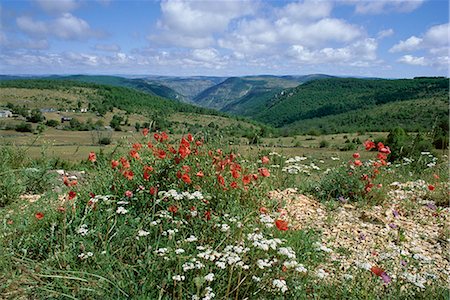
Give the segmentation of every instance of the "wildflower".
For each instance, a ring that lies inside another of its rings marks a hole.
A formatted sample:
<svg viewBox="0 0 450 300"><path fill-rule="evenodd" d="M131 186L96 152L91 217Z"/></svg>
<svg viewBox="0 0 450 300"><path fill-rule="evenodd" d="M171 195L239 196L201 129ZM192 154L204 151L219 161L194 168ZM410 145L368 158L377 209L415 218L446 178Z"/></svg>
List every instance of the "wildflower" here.
<svg viewBox="0 0 450 300"><path fill-rule="evenodd" d="M140 156L138 152L134 149L130 151L129 154L131 157L137 160L140 160Z"/></svg>
<svg viewBox="0 0 450 300"><path fill-rule="evenodd" d="M185 173L185 174L182 175L181 178L186 184L191 184L191 182L192 182L190 177L189 175Z"/></svg>
<svg viewBox="0 0 450 300"><path fill-rule="evenodd" d="M124 169L126 169L130 168L130 164L129 162L126 158L122 157L120 159L122 165Z"/></svg>
<svg viewBox="0 0 450 300"><path fill-rule="evenodd" d="M65 212L65 208L63 206L59 206L57 209L58 211L64 213Z"/></svg>
<svg viewBox="0 0 450 300"><path fill-rule="evenodd" d="M354 163L355 166L362 166L362 162L359 160L355 160Z"/></svg>
<svg viewBox="0 0 450 300"><path fill-rule="evenodd" d="M183 275L174 275L176 276L172 276L172 278L174 281L178 281L180 282L185 280L185 276Z"/></svg>
<svg viewBox="0 0 450 300"><path fill-rule="evenodd" d="M259 210L260 213L263 214L268 214L268 211L266 207L261 207Z"/></svg>
<svg viewBox="0 0 450 300"><path fill-rule="evenodd" d="M89 161L94 162L96 161L96 154L94 152L90 152L88 158Z"/></svg>
<svg viewBox="0 0 450 300"><path fill-rule="evenodd" d="M262 164L268 164L270 160L269 159L267 156L263 156L261 159Z"/></svg>
<svg viewBox="0 0 450 300"><path fill-rule="evenodd" d="M220 185L225 186L225 180L223 176L219 174L218 176L217 174L217 179Z"/></svg>
<svg viewBox="0 0 450 300"><path fill-rule="evenodd" d="M175 251L176 254L181 254L185 252L185 250L181 248L177 249Z"/></svg>
<svg viewBox="0 0 450 300"><path fill-rule="evenodd" d="M120 163L116 160L112 160L111 163L111 164L112 169L115 169L119 164Z"/></svg>
<svg viewBox="0 0 450 300"><path fill-rule="evenodd" d="M124 214L128 213L128 209L127 211L124 207L121 206L117 208L116 213L119 214Z"/></svg>
<svg viewBox="0 0 450 300"><path fill-rule="evenodd" d="M196 173L196 176L199 177L204 177L204 173L201 171L200 171Z"/></svg>
<svg viewBox="0 0 450 300"><path fill-rule="evenodd" d="M77 233L83 236L87 235L88 231L89 231L86 224L82 224L84 225L81 225L77 232L79 232Z"/></svg>
<svg viewBox="0 0 450 300"><path fill-rule="evenodd" d="M230 228L231 227L227 224L222 224L221 227L220 231L221 230L223 232L227 232Z"/></svg>
<svg viewBox="0 0 450 300"><path fill-rule="evenodd" d="M205 211L204 215L207 221L209 221L211 218L211 212L209 211Z"/></svg>
<svg viewBox="0 0 450 300"><path fill-rule="evenodd" d="M265 168L261 168L257 171L259 171L260 175L264 177L269 177L270 175L270 171L269 173L268 169Z"/></svg>
<svg viewBox="0 0 450 300"><path fill-rule="evenodd" d="M155 195L157 192L157 188L156 188L152 186L151 188L150 186L149 192L151 195Z"/></svg>
<svg viewBox="0 0 450 300"><path fill-rule="evenodd" d="M428 188L431 192L432 191L435 189L435 186L430 184L429 186L428 184Z"/></svg>
<svg viewBox="0 0 450 300"><path fill-rule="evenodd" d="M279 219L275 221L275 224L278 229L282 231L287 231L288 229L288 222L280 219Z"/></svg>
<svg viewBox="0 0 450 300"><path fill-rule="evenodd" d="M123 175L126 179L131 180L133 179L134 175L133 171L129 170L125 170L123 173Z"/></svg>
<svg viewBox="0 0 450 300"><path fill-rule="evenodd" d="M274 279L272 282L273 287L277 288L277 289L283 293L285 293L288 289L287 285L285 280L281 279Z"/></svg>
<svg viewBox="0 0 450 300"><path fill-rule="evenodd" d="M214 280L214 276L216 276L212 273L210 273L205 276L204 277L205 280L209 282L212 282Z"/></svg>
<svg viewBox="0 0 450 300"><path fill-rule="evenodd" d="M177 206L173 205L172 205L168 207L168 211L174 214L178 211L178 210Z"/></svg>
<svg viewBox="0 0 450 300"><path fill-rule="evenodd" d="M245 175L244 177L243 175L242 181L244 185L248 185L251 181L251 176L249 175Z"/></svg>
<svg viewBox="0 0 450 300"><path fill-rule="evenodd" d="M232 183L231 181L230 187L234 189L236 189L238 187L237 182L233 181Z"/></svg>
<svg viewBox="0 0 450 300"><path fill-rule="evenodd" d="M353 158L357 159L360 158L360 154L356 152L357 153L353 153L352 157L353 155Z"/></svg>
<svg viewBox="0 0 450 300"><path fill-rule="evenodd" d="M364 142L365 149L368 151L376 147L375 143L372 141L368 140Z"/></svg>
<svg viewBox="0 0 450 300"><path fill-rule="evenodd" d="M185 239L185 241L190 242L194 242L198 240L194 235L193 235L189 236L189 237Z"/></svg>
<svg viewBox="0 0 450 300"><path fill-rule="evenodd" d="M77 195L75 191L69 191L68 198L70 200L74 199L76 196Z"/></svg>
<svg viewBox="0 0 450 300"><path fill-rule="evenodd" d="M148 135L149 131L149 129L148 128L144 128L142 132L144 137L146 137Z"/></svg>
<svg viewBox="0 0 450 300"><path fill-rule="evenodd" d="M142 148L142 144L138 143L134 143L132 146L133 149L137 151L138 151Z"/></svg>
<svg viewBox="0 0 450 300"><path fill-rule="evenodd" d="M35 218L39 220L43 219L44 218L44 214L42 212L38 212L35 214Z"/></svg>
<svg viewBox="0 0 450 300"><path fill-rule="evenodd" d="M160 149L161 150L157 150L157 155L160 159L164 159L166 156L166 152L164 150Z"/></svg>
<svg viewBox="0 0 450 300"><path fill-rule="evenodd" d="M148 233L150 232L148 232L144 230L139 230L138 233L137 239L140 237L144 237L150 234Z"/></svg>
<svg viewBox="0 0 450 300"><path fill-rule="evenodd" d="M129 190L128 189L125 193L125 195L126 197L131 198L133 196L133 192Z"/></svg>

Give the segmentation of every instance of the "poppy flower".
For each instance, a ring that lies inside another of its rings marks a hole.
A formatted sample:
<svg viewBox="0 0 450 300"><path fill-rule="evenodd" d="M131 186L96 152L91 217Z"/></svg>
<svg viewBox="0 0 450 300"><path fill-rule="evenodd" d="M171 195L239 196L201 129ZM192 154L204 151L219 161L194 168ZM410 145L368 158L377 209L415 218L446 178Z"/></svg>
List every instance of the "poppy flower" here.
<svg viewBox="0 0 450 300"><path fill-rule="evenodd" d="M126 197L131 198L133 196L133 192L129 190L128 189L125 193L125 195Z"/></svg>
<svg viewBox="0 0 450 300"><path fill-rule="evenodd" d="M157 133L155 133L154 136L154 138L156 141L160 141L161 136Z"/></svg>
<svg viewBox="0 0 450 300"><path fill-rule="evenodd" d="M77 195L75 191L69 191L68 198L70 200L74 199L76 196Z"/></svg>
<svg viewBox="0 0 450 300"><path fill-rule="evenodd" d="M138 143L134 143L132 146L132 148L136 150L137 151L138 151L142 148L142 144Z"/></svg>
<svg viewBox="0 0 450 300"><path fill-rule="evenodd" d="M131 157L137 160L140 160L140 156L138 152L134 149L130 151L129 154Z"/></svg>
<svg viewBox="0 0 450 300"><path fill-rule="evenodd" d="M288 229L288 222L284 220L279 219L278 218L275 222L276 227L280 230L283 231L287 231Z"/></svg>
<svg viewBox="0 0 450 300"><path fill-rule="evenodd" d="M113 170L114 169L119 165L119 161L115 160L112 160L111 162L111 166Z"/></svg>
<svg viewBox="0 0 450 300"><path fill-rule="evenodd" d="M270 160L269 159L267 156L263 156L261 159L262 164L268 164Z"/></svg>
<svg viewBox="0 0 450 300"><path fill-rule="evenodd" d="M180 145L182 145L186 147L190 147L190 144L188 140L187 140L183 137L182 139L181 137Z"/></svg>
<svg viewBox="0 0 450 300"><path fill-rule="evenodd" d="M173 146L171 146L167 149L173 154L176 154L177 152Z"/></svg>
<svg viewBox="0 0 450 300"><path fill-rule="evenodd" d="M35 214L35 218L39 220L43 219L44 218L44 214L42 212L38 212Z"/></svg>
<svg viewBox="0 0 450 300"><path fill-rule="evenodd" d="M190 148L186 146L181 144L179 147L178 153L180 154L181 158L183 158L183 159L191 153Z"/></svg>
<svg viewBox="0 0 450 300"><path fill-rule="evenodd" d="M270 171L269 173L268 169L264 168L259 168L259 170L258 170L261 176L265 177L269 177L270 175Z"/></svg>
<svg viewBox="0 0 450 300"><path fill-rule="evenodd" d="M161 150L157 150L157 155L160 159L164 159L166 156L166 152L164 150L160 149Z"/></svg>
<svg viewBox="0 0 450 300"><path fill-rule="evenodd" d="M144 171L143 175L143 179L146 181L148 181L150 178L150 173L148 171Z"/></svg>
<svg viewBox="0 0 450 300"><path fill-rule="evenodd" d="M89 161L94 162L96 161L96 154L94 152L90 152L88 158Z"/></svg>
<svg viewBox="0 0 450 300"><path fill-rule="evenodd" d="M185 173L185 174L182 175L181 178L186 184L191 184L191 179L189 175Z"/></svg>
<svg viewBox="0 0 450 300"><path fill-rule="evenodd" d="M198 171L200 172L197 172L196 176L199 177L204 177L204 173L202 171Z"/></svg>
<svg viewBox="0 0 450 300"><path fill-rule="evenodd" d="M240 175L238 171L237 170L233 170L232 173L232 177L236 179L240 177Z"/></svg>
<svg viewBox="0 0 450 300"><path fill-rule="evenodd" d="M127 170L123 172L123 175L126 179L131 180L133 179L134 175L134 174L131 170Z"/></svg>
<svg viewBox="0 0 450 300"><path fill-rule="evenodd" d="M183 164L182 169L187 173L189 173L191 169L190 166L184 165Z"/></svg>
<svg viewBox="0 0 450 300"><path fill-rule="evenodd" d="M205 211L204 216L208 222L211 218L211 212L209 211Z"/></svg>
<svg viewBox="0 0 450 300"><path fill-rule="evenodd" d="M196 143L196 146L201 146L203 144L202 141L198 140L194 143Z"/></svg>
<svg viewBox="0 0 450 300"><path fill-rule="evenodd" d="M373 141L368 140L364 142L365 149L368 151L369 151L377 146L375 144Z"/></svg>
<svg viewBox="0 0 450 300"><path fill-rule="evenodd" d="M146 166L148 165L144 166L144 171L151 172L154 170L152 166Z"/></svg>
<svg viewBox="0 0 450 300"><path fill-rule="evenodd" d="M157 192L157 188L155 187L150 187L149 192L151 195L155 195Z"/></svg>
<svg viewBox="0 0 450 300"><path fill-rule="evenodd" d="M178 210L177 206L173 205L172 205L168 207L168 211L173 213L174 215Z"/></svg>
<svg viewBox="0 0 450 300"><path fill-rule="evenodd" d="M149 129L148 128L144 128L142 132L145 138L148 134L149 132Z"/></svg>
<svg viewBox="0 0 450 300"><path fill-rule="evenodd" d="M355 166L361 166L362 164L363 163L359 160L355 160L354 163Z"/></svg>
<svg viewBox="0 0 450 300"><path fill-rule="evenodd" d="M259 210L260 213L263 214L267 214L268 212L267 208L265 207L261 207Z"/></svg>
<svg viewBox="0 0 450 300"><path fill-rule="evenodd" d="M218 176L217 174L217 179L220 185L225 186L225 180L223 176L219 174Z"/></svg>
<svg viewBox="0 0 450 300"><path fill-rule="evenodd" d="M192 142L194 140L192 135L190 134L192 133L188 133L187 138L189 142Z"/></svg>
<svg viewBox="0 0 450 300"><path fill-rule="evenodd" d="M433 176L435 179L439 179L440 178L439 175L435 174L433 174Z"/></svg>
<svg viewBox="0 0 450 300"><path fill-rule="evenodd" d="M57 209L58 211L64 213L66 211L65 207L61 206L60 205Z"/></svg>
<svg viewBox="0 0 450 300"><path fill-rule="evenodd" d="M377 276L381 276L381 275L384 271L383 269L376 266L372 266L370 270L371 272Z"/></svg>
<svg viewBox="0 0 450 300"><path fill-rule="evenodd" d="M244 185L246 185L250 183L251 181L251 176L249 175L245 175L244 177L243 175L242 181Z"/></svg>
<svg viewBox="0 0 450 300"><path fill-rule="evenodd" d="M380 149L379 148L379 152L387 154L390 154L391 152L390 148L387 146L384 147Z"/></svg>
<svg viewBox="0 0 450 300"><path fill-rule="evenodd" d="M130 164L128 160L126 158L122 157L121 156L120 160L123 167L123 168L127 169L130 168Z"/></svg>
<svg viewBox="0 0 450 300"><path fill-rule="evenodd" d="M166 132L162 132L161 134L161 138L160 141L163 142L168 140L169 138Z"/></svg>
<svg viewBox="0 0 450 300"><path fill-rule="evenodd" d="M150 141L149 143L148 141L147 146L149 149L153 149L154 146L153 145Z"/></svg>
<svg viewBox="0 0 450 300"><path fill-rule="evenodd" d="M435 186L430 184L429 186L428 184L428 188L431 192L432 191L435 189Z"/></svg>
<svg viewBox="0 0 450 300"><path fill-rule="evenodd" d="M238 187L237 182L233 181L230 185L231 188L236 189Z"/></svg>
<svg viewBox="0 0 450 300"><path fill-rule="evenodd" d="M383 153L379 152L377 155L377 158L381 160L386 160L387 158L387 156Z"/></svg>
<svg viewBox="0 0 450 300"><path fill-rule="evenodd" d="M352 157L353 155L353 158L357 159L360 158L360 154L356 152L357 153L353 153Z"/></svg>

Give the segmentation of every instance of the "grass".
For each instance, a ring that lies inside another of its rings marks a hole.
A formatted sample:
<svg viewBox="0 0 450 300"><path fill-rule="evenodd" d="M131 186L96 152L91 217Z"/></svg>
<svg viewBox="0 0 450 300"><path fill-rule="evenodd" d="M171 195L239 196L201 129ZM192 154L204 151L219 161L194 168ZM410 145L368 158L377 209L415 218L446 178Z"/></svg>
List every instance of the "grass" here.
<svg viewBox="0 0 450 300"><path fill-rule="evenodd" d="M310 229L286 230L276 220L284 220L283 204L266 197L268 190L297 187L313 195L319 179L326 177L327 168L335 169L351 160L351 152L343 152L327 148L278 148L225 145L221 143L202 145L200 135L180 141L179 135L155 141L152 134L144 138L136 133L119 132L114 140L124 141L115 152L115 148L90 146L86 141L89 132L67 132L74 135L59 135L64 132L49 129L44 136L56 143L72 141L75 145L44 148L40 155L31 158L31 150L39 147L3 147L3 170L16 175L16 171L32 167L45 171L56 165L53 156L72 157L72 169L85 170L88 175L75 185L69 182L67 186L42 176L46 183L39 193L43 196L33 203L16 197L0 208L0 293L7 298L132 299L200 299L214 295L216 299L427 299L444 297L449 291L439 282L417 291L399 279L388 285L383 285L380 279L365 270L357 270L351 274L355 280L339 281L319 278L316 274L329 258L314 245L321 239L321 233ZM440 176L439 182L449 182L445 173L446 164L441 164L430 170L415 169L411 166L385 169L378 180L386 186L401 176L401 182L419 178L433 183L433 174L437 172ZM27 187L30 175L17 171L17 186ZM297 174L289 174L282 169L293 165L310 167ZM21 135L13 140L26 143L33 135ZM361 161L373 157L374 153L362 153ZM268 155L270 163L266 165L261 164L261 157ZM336 200L324 202L332 209L335 209ZM96 159L86 160L90 152L96 152ZM378 204L370 201L371 198L359 205ZM292 156L307 157L289 162ZM113 168L110 160L117 160L119 165ZM267 178L262 168L267 168L271 173ZM160 158L159 150L165 150L165 158ZM82 161L75 162L74 156L81 155ZM59 185L62 192L55 192L54 187ZM174 155L169 150L172 145L176 150ZM279 149L280 154L269 153ZM150 140L153 148L146 147Z"/></svg>

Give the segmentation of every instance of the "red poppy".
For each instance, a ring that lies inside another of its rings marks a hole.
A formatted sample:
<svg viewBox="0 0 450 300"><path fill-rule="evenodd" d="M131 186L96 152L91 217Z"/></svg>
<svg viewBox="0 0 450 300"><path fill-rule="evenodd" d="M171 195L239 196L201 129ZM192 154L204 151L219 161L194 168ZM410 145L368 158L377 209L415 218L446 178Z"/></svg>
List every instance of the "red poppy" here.
<svg viewBox="0 0 450 300"><path fill-rule="evenodd" d="M209 211L205 211L204 215L207 221L208 219L208 222L211 218L211 212Z"/></svg>
<svg viewBox="0 0 450 300"><path fill-rule="evenodd" d="M197 139L196 144L197 146L201 146L202 145L202 141L198 140Z"/></svg>
<svg viewBox="0 0 450 300"><path fill-rule="evenodd" d="M180 145L182 145L186 147L190 147L190 143L183 137L182 136L180 143Z"/></svg>
<svg viewBox="0 0 450 300"><path fill-rule="evenodd" d="M243 175L242 181L244 185L246 185L250 183L251 182L251 178L250 175L245 175L244 177Z"/></svg>
<svg viewBox="0 0 450 300"><path fill-rule="evenodd" d="M191 153L190 149L184 145L180 144L178 152L183 159Z"/></svg>
<svg viewBox="0 0 450 300"><path fill-rule="evenodd" d="M268 212L267 208L263 207L262 206L259 210L260 213L263 214L267 214Z"/></svg>
<svg viewBox="0 0 450 300"><path fill-rule="evenodd" d="M124 195L129 198L131 198L133 196L133 192L129 190L127 190Z"/></svg>
<svg viewBox="0 0 450 300"><path fill-rule="evenodd" d="M152 143L150 142L148 142L147 145L148 148L151 149L154 147Z"/></svg>
<svg viewBox="0 0 450 300"><path fill-rule="evenodd" d="M94 162L96 161L96 154L94 152L90 152L88 158L89 161Z"/></svg>
<svg viewBox="0 0 450 300"><path fill-rule="evenodd" d="M166 133L167 132L163 132L161 133L161 137L160 141L162 142L168 140L169 137L168 136Z"/></svg>
<svg viewBox="0 0 450 300"><path fill-rule="evenodd" d="M35 218L39 220L43 219L44 218L44 214L42 212L38 212L35 214Z"/></svg>
<svg viewBox="0 0 450 300"><path fill-rule="evenodd" d="M64 213L66 211L65 207L61 206L60 205L57 209L58 211Z"/></svg>
<svg viewBox="0 0 450 300"><path fill-rule="evenodd" d="M182 169L187 173L189 173L191 169L190 166L184 165L183 164Z"/></svg>
<svg viewBox="0 0 450 300"><path fill-rule="evenodd" d="M112 169L115 169L119 164L120 163L116 160L112 160L111 163L111 164Z"/></svg>
<svg viewBox="0 0 450 300"><path fill-rule="evenodd" d="M270 171L269 173L268 169L264 168L259 168L259 170L258 170L261 176L265 177L269 177L270 175Z"/></svg>
<svg viewBox="0 0 450 300"><path fill-rule="evenodd" d="M355 166L361 166L362 164L363 163L359 160L355 160L354 163Z"/></svg>
<svg viewBox="0 0 450 300"><path fill-rule="evenodd" d="M154 170L153 167L149 166L145 165L147 166L144 166L144 171L151 172Z"/></svg>
<svg viewBox="0 0 450 300"><path fill-rule="evenodd" d="M8 218L7 223L9 225L11 225L15 222L13 220L9 219Z"/></svg>
<svg viewBox="0 0 450 300"><path fill-rule="evenodd" d="M231 188L236 189L238 187L237 182L233 181L230 185Z"/></svg>
<svg viewBox="0 0 450 300"><path fill-rule="evenodd" d="M188 132L187 138L189 142L192 142L194 140L192 135L189 133Z"/></svg>
<svg viewBox="0 0 450 300"><path fill-rule="evenodd" d="M233 170L232 173L232 177L237 179L238 178L240 177L240 174L237 170Z"/></svg>
<svg viewBox="0 0 450 300"><path fill-rule="evenodd" d="M173 205L172 205L168 207L168 211L173 213L174 215L178 210L177 206Z"/></svg>
<svg viewBox="0 0 450 300"><path fill-rule="evenodd" d="M173 154L176 154L177 152L173 146L171 146L167 149Z"/></svg>
<svg viewBox="0 0 450 300"><path fill-rule="evenodd" d="M76 196L77 195L75 191L69 191L68 198L70 200L74 199Z"/></svg>
<svg viewBox="0 0 450 300"><path fill-rule="evenodd" d="M358 159L356 158L360 158L360 154L358 153L353 153L352 157L353 155L353 158Z"/></svg>
<svg viewBox="0 0 450 300"><path fill-rule="evenodd" d="M376 266L372 266L370 270L371 272L377 276L381 276L385 271L383 269Z"/></svg>
<svg viewBox="0 0 450 300"><path fill-rule="evenodd" d="M389 147L387 146L381 148L380 147L379 152L387 154L390 154L391 152Z"/></svg>
<svg viewBox="0 0 450 300"><path fill-rule="evenodd" d="M431 192L432 191L435 189L435 186L430 184L429 186L428 184L428 188Z"/></svg>
<svg viewBox="0 0 450 300"><path fill-rule="evenodd" d="M134 173L130 170L125 170L123 173L123 175L126 179L131 180L133 179L134 175Z"/></svg>
<svg viewBox="0 0 450 300"><path fill-rule="evenodd" d="M365 149L368 151L376 147L375 143L372 141L368 140L364 142Z"/></svg>
<svg viewBox="0 0 450 300"><path fill-rule="evenodd" d="M154 135L154 139L157 141L159 141L161 137L158 133L155 133Z"/></svg>
<svg viewBox="0 0 450 300"><path fill-rule="evenodd" d="M433 174L433 176L435 179L439 179L440 178L439 175L435 174Z"/></svg>
<svg viewBox="0 0 450 300"><path fill-rule="evenodd" d="M377 158L381 160L386 160L387 158L387 156L383 153L379 152L377 155Z"/></svg>
<svg viewBox="0 0 450 300"><path fill-rule="evenodd" d="M276 227L280 230L283 231L287 231L288 229L288 222L284 220L279 219L278 218L275 222Z"/></svg>
<svg viewBox="0 0 450 300"><path fill-rule="evenodd" d="M157 188L156 187L152 187L149 189L149 193L152 195L155 195L157 192Z"/></svg>
<svg viewBox="0 0 450 300"><path fill-rule="evenodd" d="M127 169L130 168L130 164L128 160L126 158L122 157L121 156L120 160L123 167L123 168Z"/></svg>
<svg viewBox="0 0 450 300"><path fill-rule="evenodd" d="M133 150L130 151L129 154L131 157L137 160L140 160L140 156L138 152L137 151L133 149Z"/></svg>
<svg viewBox="0 0 450 300"><path fill-rule="evenodd" d="M145 138L148 134L149 132L149 129L148 128L144 128L142 132Z"/></svg>
<svg viewBox="0 0 450 300"><path fill-rule="evenodd" d="M270 160L269 159L267 156L263 156L261 159L262 164L268 164Z"/></svg>
<svg viewBox="0 0 450 300"><path fill-rule="evenodd" d="M164 150L160 149L161 150L157 150L157 155L160 159L164 159L166 156L166 152Z"/></svg>
<svg viewBox="0 0 450 300"><path fill-rule="evenodd" d="M143 174L143 178L146 182L147 181L150 179L150 173L148 171L144 171Z"/></svg>
<svg viewBox="0 0 450 300"><path fill-rule="evenodd" d="M225 180L223 176L219 174L218 176L217 174L217 179L220 185L225 186Z"/></svg>
<svg viewBox="0 0 450 300"><path fill-rule="evenodd" d="M252 174L252 176L253 180L257 180L258 179L258 175L256 174Z"/></svg>
<svg viewBox="0 0 450 300"><path fill-rule="evenodd" d="M204 173L202 171L198 171L200 172L197 172L196 176L199 177L204 177Z"/></svg>
<svg viewBox="0 0 450 300"><path fill-rule="evenodd" d="M132 146L132 148L136 150L137 151L138 151L142 148L142 144L138 143L134 143Z"/></svg>
<svg viewBox="0 0 450 300"><path fill-rule="evenodd" d="M185 174L182 175L181 179L187 184L191 184L191 179L189 175L185 173Z"/></svg>

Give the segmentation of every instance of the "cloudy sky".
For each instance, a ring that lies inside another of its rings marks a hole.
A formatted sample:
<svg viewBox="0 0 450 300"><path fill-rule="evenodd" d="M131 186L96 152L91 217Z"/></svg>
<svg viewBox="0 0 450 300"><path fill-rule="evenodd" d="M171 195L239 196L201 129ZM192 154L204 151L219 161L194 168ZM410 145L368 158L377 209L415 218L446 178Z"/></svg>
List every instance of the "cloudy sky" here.
<svg viewBox="0 0 450 300"><path fill-rule="evenodd" d="M0 74L127 74L150 75L215 75L224 76L262 74L292 74L301 75L315 73L358 76L372 76L392 78L441 75L449 76L449 5L447 0L348 0L328 1L302 0L298 1L228 0L159 0L2 0L0 7L1 20L0 35Z"/></svg>

